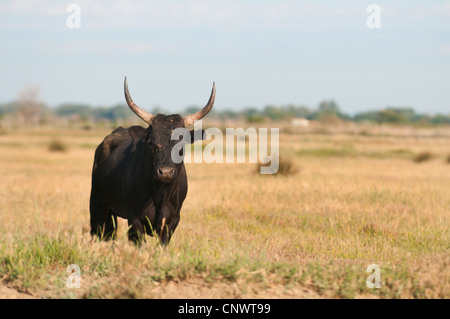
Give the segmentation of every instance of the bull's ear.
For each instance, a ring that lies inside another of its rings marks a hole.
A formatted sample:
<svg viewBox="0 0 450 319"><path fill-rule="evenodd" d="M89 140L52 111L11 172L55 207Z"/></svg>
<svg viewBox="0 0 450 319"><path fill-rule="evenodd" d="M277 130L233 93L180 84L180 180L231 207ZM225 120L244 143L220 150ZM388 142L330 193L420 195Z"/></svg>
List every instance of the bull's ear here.
<svg viewBox="0 0 450 319"><path fill-rule="evenodd" d="M191 130L189 131L190 135L190 142L193 143L196 141L200 140L204 140L206 138L206 134L204 130Z"/></svg>

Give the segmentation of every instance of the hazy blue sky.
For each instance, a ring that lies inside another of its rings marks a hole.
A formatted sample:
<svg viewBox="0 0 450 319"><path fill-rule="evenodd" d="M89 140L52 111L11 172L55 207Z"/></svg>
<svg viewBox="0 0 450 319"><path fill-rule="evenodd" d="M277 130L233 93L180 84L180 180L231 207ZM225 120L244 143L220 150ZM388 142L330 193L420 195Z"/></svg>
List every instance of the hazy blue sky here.
<svg viewBox="0 0 450 319"><path fill-rule="evenodd" d="M262 107L267 104L301 104L315 108L322 99L335 99L343 111L351 113L390 106L410 106L421 112L450 112L450 1L405 1L347 0L335 1L193 0L189 1L71 0L1 0L0 5L0 58L1 62L0 103L12 101L28 83L41 86L41 98L52 107L64 102L78 102L100 105L123 103L123 77L127 76L132 97L138 105L149 110L156 105L176 113L188 105L201 105L207 102L213 80L217 87L216 108ZM366 24L367 17L366 6L376 2L381 8L381 29L369 29ZM67 8L73 2L81 7L81 29L69 29L66 24L68 16Z"/></svg>

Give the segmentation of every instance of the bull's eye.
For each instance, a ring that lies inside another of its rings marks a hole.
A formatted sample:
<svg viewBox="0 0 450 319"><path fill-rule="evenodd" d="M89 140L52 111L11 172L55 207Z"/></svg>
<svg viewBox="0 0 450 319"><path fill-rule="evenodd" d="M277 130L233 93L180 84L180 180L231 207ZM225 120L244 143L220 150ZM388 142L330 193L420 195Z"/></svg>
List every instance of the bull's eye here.
<svg viewBox="0 0 450 319"><path fill-rule="evenodd" d="M184 153L183 150L184 152L184 147L180 147L179 152L179 156L182 157Z"/></svg>
<svg viewBox="0 0 450 319"><path fill-rule="evenodd" d="M150 142L150 146L153 152L157 152L158 150L157 146L155 144L151 143Z"/></svg>

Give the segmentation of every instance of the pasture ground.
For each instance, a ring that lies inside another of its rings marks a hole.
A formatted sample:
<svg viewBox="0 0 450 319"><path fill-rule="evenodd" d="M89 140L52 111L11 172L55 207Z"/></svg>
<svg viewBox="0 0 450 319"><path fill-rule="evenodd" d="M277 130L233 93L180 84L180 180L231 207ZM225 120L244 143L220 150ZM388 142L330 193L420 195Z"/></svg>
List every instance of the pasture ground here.
<svg viewBox="0 0 450 319"><path fill-rule="evenodd" d="M147 237L147 242L138 249L126 240L127 222L119 221L118 240L113 243L91 240L89 233L89 208L90 176L95 148L108 132L104 131L31 129L18 131L1 131L0 136L0 298L298 298L450 298L450 238L449 228L450 206L450 136L437 129L424 129L425 134L400 134L394 129L381 133L364 130L358 133L328 132L304 133L288 130L280 135L280 153L298 168L297 174L282 176L263 176L256 174L256 164L187 164L189 191L183 209L180 223L168 248L163 251L154 238ZM366 286L367 268L371 263L381 266L381 289L370 289ZM78 264L81 270L81 289L66 288L69 264ZM50 151L49 147L57 139L67 147L59 151ZM429 153L424 160L417 160L423 152Z"/></svg>

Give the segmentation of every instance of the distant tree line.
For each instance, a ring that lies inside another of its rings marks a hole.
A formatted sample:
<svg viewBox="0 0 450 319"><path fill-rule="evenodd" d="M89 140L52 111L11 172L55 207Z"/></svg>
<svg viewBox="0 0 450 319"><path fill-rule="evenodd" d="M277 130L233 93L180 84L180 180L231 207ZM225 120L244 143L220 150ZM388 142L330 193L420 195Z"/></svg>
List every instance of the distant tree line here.
<svg viewBox="0 0 450 319"><path fill-rule="evenodd" d="M271 120L275 121L282 120L288 120L294 118L305 118L309 120L315 120L319 121L332 118L335 118L348 121L363 122L401 124L412 124L437 125L450 124L450 112L447 114L436 114L432 115L416 113L413 108L405 107L389 107L379 110L360 112L352 116L341 111L337 103L332 100L324 100L314 109L302 105L298 106L294 105L268 105L261 109L253 107L247 107L240 111L228 110L221 110L217 111L213 109L210 116L218 118L222 120L231 119L244 119L250 122L257 122L261 123L267 120ZM183 114L193 113L201 108L190 107Z"/></svg>
<svg viewBox="0 0 450 319"><path fill-rule="evenodd" d="M221 110L213 109L208 118L220 120L233 120L242 119L254 123L261 123L268 121L288 120L294 118L303 118L320 121L325 119L334 118L348 121L380 123L401 124L446 125L450 125L450 114L439 114L429 115L416 113L414 109L406 107L388 107L383 109L358 113L352 116L342 112L336 102L332 100L325 100L319 104L317 108L311 108L301 105L268 105L261 109L254 107L246 107L239 111L229 109ZM33 125L51 123L56 119L67 119L71 121L77 121L94 123L101 121L119 122L135 117L126 104L120 104L110 107L94 107L88 104L68 103L51 108L36 100L36 93L26 92L15 102L0 104L0 125L2 120L16 116L20 118L24 125L32 123ZM201 107L191 106L180 113L183 115L198 111ZM157 108L150 110L153 114L170 112Z"/></svg>
<svg viewBox="0 0 450 319"><path fill-rule="evenodd" d="M305 106L287 105L278 106L276 105L268 105L261 109L254 107L246 107L239 111L229 109L216 111L218 110L213 109L210 114L209 117L217 118L221 120L234 119L244 119L250 122L263 122L267 120L279 121L280 120L288 120L294 118L306 118L310 120L319 120L327 115L334 115L344 119L348 119L351 120L351 118L340 111L338 105L333 101L324 101L319 106L317 110ZM190 107L180 114L189 114L198 111L200 107Z"/></svg>
<svg viewBox="0 0 450 319"><path fill-rule="evenodd" d="M97 121L103 119L105 120L116 121L120 119L126 119L133 115L127 105L123 104L119 104L111 107L93 107L89 105L85 104L63 104L52 110L54 114L60 117L68 117L79 116L83 120L91 119Z"/></svg>

